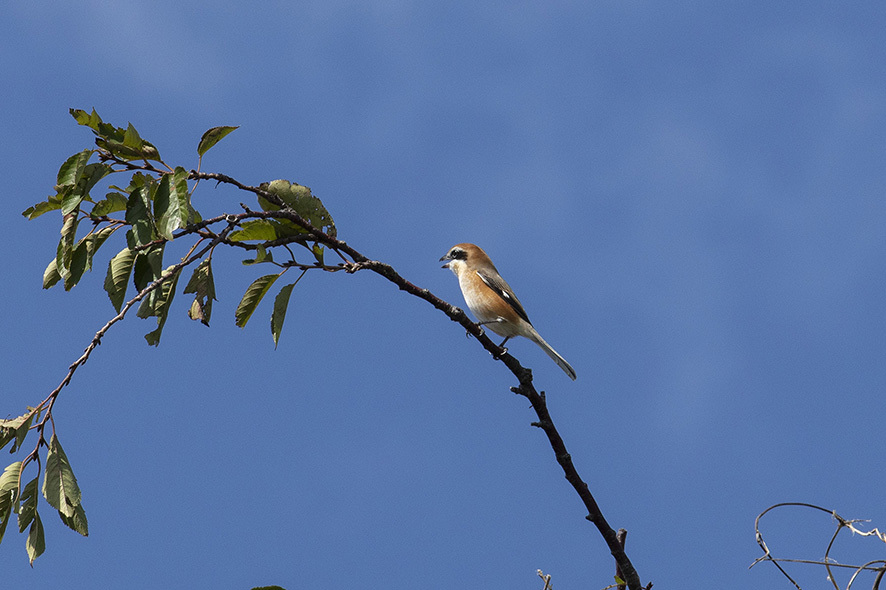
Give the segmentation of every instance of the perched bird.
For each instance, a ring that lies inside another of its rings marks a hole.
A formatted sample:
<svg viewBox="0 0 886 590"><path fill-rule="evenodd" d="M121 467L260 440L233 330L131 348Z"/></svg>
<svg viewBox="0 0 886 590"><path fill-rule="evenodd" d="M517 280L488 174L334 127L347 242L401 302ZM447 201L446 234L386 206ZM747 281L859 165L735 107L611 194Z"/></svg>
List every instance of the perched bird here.
<svg viewBox="0 0 886 590"><path fill-rule="evenodd" d="M454 246L439 260L446 261L442 268L449 268L456 275L467 306L477 318L480 325L486 325L496 334L505 337L501 347L512 337L523 336L535 342L548 356L552 358L571 379L576 380L576 374L572 366L545 341L532 325L523 307L506 281L502 278L486 253L475 244L463 243Z"/></svg>

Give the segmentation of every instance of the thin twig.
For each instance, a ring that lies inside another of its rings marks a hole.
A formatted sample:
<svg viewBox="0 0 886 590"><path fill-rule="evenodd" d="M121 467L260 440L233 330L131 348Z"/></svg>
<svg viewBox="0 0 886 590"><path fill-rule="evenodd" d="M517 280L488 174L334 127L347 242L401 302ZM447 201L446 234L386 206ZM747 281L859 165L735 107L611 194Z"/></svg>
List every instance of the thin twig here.
<svg viewBox="0 0 886 590"><path fill-rule="evenodd" d="M886 560L873 560L861 565L852 565L840 563L830 557L831 551L840 532L845 529L861 536L873 536L886 543L886 536L877 529L863 531L856 528L855 524L862 521L845 519L832 510L806 503L780 503L771 506L758 515L755 524L757 542L765 554L753 561L751 567L763 561L770 561L798 590L802 590L798 584L779 563L798 563L823 566L827 572L827 577L835 589L840 590L833 569L838 568L843 568L855 570L844 590L850 590L858 575L864 571L876 571L877 573L873 588L878 588L886 569ZM794 506L813 509L829 514L838 524L828 543L823 560L786 559L774 557L764 540L760 528L760 522L763 516L772 510L788 506ZM873 564L884 564L874 568Z"/></svg>
<svg viewBox="0 0 886 590"><path fill-rule="evenodd" d="M155 280L144 288L123 306L119 313L98 330L89 344L79 358L70 365L67 373L58 386L39 404L26 416L45 410L43 418L32 427L38 434L38 439L35 448L22 462L22 471L31 460L39 457L39 448L45 444L44 429L47 421L52 421L52 411L55 403L60 393L71 381L77 369L86 363L92 353L101 343L102 338L113 325L124 319L128 311L137 303L172 277L183 268L201 258L214 246L216 242L212 242L195 254L193 252L196 247L192 248L189 256L185 257L180 263L174 265ZM224 236L233 228L235 224L230 224L220 235Z"/></svg>

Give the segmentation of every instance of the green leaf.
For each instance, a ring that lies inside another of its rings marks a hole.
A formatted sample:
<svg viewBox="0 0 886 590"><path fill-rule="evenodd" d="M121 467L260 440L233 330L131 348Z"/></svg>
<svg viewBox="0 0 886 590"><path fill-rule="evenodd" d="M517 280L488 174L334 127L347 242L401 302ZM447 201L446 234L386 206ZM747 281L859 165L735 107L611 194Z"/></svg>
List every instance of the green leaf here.
<svg viewBox="0 0 886 590"><path fill-rule="evenodd" d="M256 258L252 259L247 259L242 261L242 265L249 265L256 264L264 262L273 262L273 257L272 252L267 250L264 245L258 243L257 247Z"/></svg>
<svg viewBox="0 0 886 590"><path fill-rule="evenodd" d="M87 164L94 150L85 150L68 158L59 170L56 187L57 196L60 200L62 213L66 215L76 210L83 200L91 200L88 193L100 180L112 172L111 166L102 162Z"/></svg>
<svg viewBox="0 0 886 590"><path fill-rule="evenodd" d="M19 449L27 435L29 429L36 414L31 412L13 419L0 420L0 449L11 441L15 441L10 451L12 453Z"/></svg>
<svg viewBox="0 0 886 590"><path fill-rule="evenodd" d="M138 254L135 259L133 270L133 281L136 291L140 292L148 286L156 277L153 266L150 264L150 260L146 254Z"/></svg>
<svg viewBox="0 0 886 590"><path fill-rule="evenodd" d="M10 442L16 439L16 432L15 428L11 427L6 427L0 424L0 450L4 447ZM11 422L8 420L4 420L0 422Z"/></svg>
<svg viewBox="0 0 886 590"><path fill-rule="evenodd" d="M125 133L124 130L108 123L104 123L94 108L91 113L86 113L85 111L77 109L69 109L71 114L79 124L91 128L96 136L106 139L112 139L116 141L123 142Z"/></svg>
<svg viewBox="0 0 886 590"><path fill-rule="evenodd" d="M124 142L100 138L96 140L96 145L122 160L128 161L137 159L148 160L161 161L158 151L155 146L144 140L142 145L137 148L126 145Z"/></svg>
<svg viewBox="0 0 886 590"><path fill-rule="evenodd" d="M0 540L1 542L7 525L11 519L11 516L17 507L18 497L22 466L22 462L20 461L8 465L0 477Z"/></svg>
<svg viewBox="0 0 886 590"><path fill-rule="evenodd" d="M270 274L258 278L248 287L235 312L236 325L241 328L245 326L258 305L264 296L280 275L278 274Z"/></svg>
<svg viewBox="0 0 886 590"><path fill-rule="evenodd" d="M69 271L64 278L64 285L65 291L68 291L77 284L85 271L87 266L88 256L88 244L82 239L73 250Z"/></svg>
<svg viewBox="0 0 886 590"><path fill-rule="evenodd" d="M33 565L34 560L45 552L45 539L43 526L39 514L35 512L33 521L27 538L26 547L30 564Z"/></svg>
<svg viewBox="0 0 886 590"><path fill-rule="evenodd" d="M154 201L154 217L159 235L168 240L173 239L173 232L177 229L186 227L191 210L190 205L190 197L187 182L188 173L183 167L177 167L172 175L164 175L159 184Z"/></svg>
<svg viewBox="0 0 886 590"><path fill-rule="evenodd" d="M61 237L57 249L57 254L56 259L58 272L63 277L68 273L71 263L79 218L76 212L66 214L61 231Z"/></svg>
<svg viewBox="0 0 886 590"><path fill-rule="evenodd" d="M97 136L116 139L122 142L123 136L123 130L102 121L100 117L94 109L89 113L79 109L69 109L70 114L74 117L78 124L89 127Z"/></svg>
<svg viewBox="0 0 886 590"><path fill-rule="evenodd" d="M73 516L67 516L59 511L59 515L63 523L76 532L84 536L88 536L88 523L86 518L85 511L81 505L77 505L74 509L74 513Z"/></svg>
<svg viewBox="0 0 886 590"><path fill-rule="evenodd" d="M197 148L198 154L201 158L205 153L231 132L239 128L239 126L218 126L207 130L202 136Z"/></svg>
<svg viewBox="0 0 886 590"><path fill-rule="evenodd" d="M130 248L124 248L110 260L104 286L114 308L119 313L124 302L129 277L131 273L136 255ZM44 289L46 283L44 277Z"/></svg>
<svg viewBox="0 0 886 590"><path fill-rule="evenodd" d="M294 222L288 219L274 219L271 221L277 234L277 238L291 237L308 234L306 230Z"/></svg>
<svg viewBox="0 0 886 590"><path fill-rule="evenodd" d="M30 525L35 518L37 513L37 506L39 493L38 490L38 478L36 477L23 488L21 496L21 503L18 516L19 531L22 532Z"/></svg>
<svg viewBox="0 0 886 590"><path fill-rule="evenodd" d="M74 117L78 124L89 127L95 130L98 130L98 125L102 121L94 109L90 114L80 109L69 109L69 113Z"/></svg>
<svg viewBox="0 0 886 590"><path fill-rule="evenodd" d="M110 165L100 162L88 164L84 167L81 177L78 180L78 186L84 196L88 196L93 187L102 179L113 172L113 170Z"/></svg>
<svg viewBox="0 0 886 590"><path fill-rule="evenodd" d="M143 299L137 312L137 316L143 319L154 317L162 318L165 322L165 316L172 299L177 281L182 269L178 269L169 277L164 280L159 286L155 288ZM158 279L171 271L174 267L174 265L167 268L158 274Z"/></svg>
<svg viewBox="0 0 886 590"><path fill-rule="evenodd" d="M2 475L0 475L0 511L12 505L18 498L17 494L19 486L22 466L22 461L12 463L6 467Z"/></svg>
<svg viewBox="0 0 886 590"><path fill-rule="evenodd" d="M199 212L194 208L192 202L189 206L188 224L193 224L200 223L203 219Z"/></svg>
<svg viewBox="0 0 886 590"><path fill-rule="evenodd" d="M42 491L44 497L50 505L69 517L74 516L74 507L80 504L81 498L81 493L68 459L59 442L57 437L54 433L49 441Z"/></svg>
<svg viewBox="0 0 886 590"><path fill-rule="evenodd" d="M48 288L55 284L59 278L64 278L64 286L66 291L72 289L80 280L84 272L91 269L94 255L98 249L120 226L109 226L97 231L93 231L80 239L73 250L69 267L63 276L59 275L57 267L54 274L48 267L44 274L44 288ZM47 287L47 282L51 283Z"/></svg>
<svg viewBox="0 0 886 590"><path fill-rule="evenodd" d="M47 197L47 200L36 204L23 211L22 215L26 217L27 219L32 220L50 211L61 209L61 198L58 194Z"/></svg>
<svg viewBox="0 0 886 590"><path fill-rule="evenodd" d="M98 217L104 216L116 212L123 211L127 208L128 197L118 192L109 192L104 199L95 203L90 213L91 216Z"/></svg>
<svg viewBox="0 0 886 590"><path fill-rule="evenodd" d="M92 163L85 166L80 173L74 186L70 187L65 187L64 191L59 190L59 194L62 198L62 213L66 214L75 210L80 205L83 200L92 201L89 193L97 182L112 172L111 168L107 164L101 163Z"/></svg>
<svg viewBox="0 0 886 590"><path fill-rule="evenodd" d="M151 179L144 184L134 187L128 199L125 217L126 222L131 224L131 228L127 233L127 243L131 249L148 244L156 240L157 236L154 229L154 222L150 214L151 209L150 205L157 190L157 183Z"/></svg>
<svg viewBox="0 0 886 590"><path fill-rule="evenodd" d="M337 236L334 221L320 199L312 195L309 187L303 186L283 179L261 184L259 188L263 189L277 196L290 208L315 227L324 231L333 237Z"/></svg>
<svg viewBox="0 0 886 590"><path fill-rule="evenodd" d="M89 113L79 109L70 109L70 114L74 117L78 124L91 128L97 137L96 144L123 160L142 159L160 161L159 153L151 143L141 138L131 123L125 129L103 122L94 109Z"/></svg>
<svg viewBox="0 0 886 590"><path fill-rule="evenodd" d="M324 249L322 245L318 243L314 243L314 245L310 248L318 264L323 265L324 263Z"/></svg>
<svg viewBox="0 0 886 590"><path fill-rule="evenodd" d="M262 219L243 222L240 229L229 234L229 240L237 242L254 240L265 241L270 241L279 238L275 225L271 221Z"/></svg>
<svg viewBox="0 0 886 590"><path fill-rule="evenodd" d="M195 269L188 283L183 292L184 294L195 293L195 298L188 313L189 317L193 320L198 320L208 327L210 319L212 306L212 302L216 299L215 287L211 264L211 260L208 258L202 261Z"/></svg>
<svg viewBox="0 0 886 590"><path fill-rule="evenodd" d="M61 199L61 211L64 216L77 210L83 199L84 195L78 191L76 185L68 186L59 187L58 195Z"/></svg>
<svg viewBox="0 0 886 590"><path fill-rule="evenodd" d="M48 289L57 284L61 277L58 271L57 260L55 257L49 264L45 270L43 276L43 289Z"/></svg>
<svg viewBox="0 0 886 590"><path fill-rule="evenodd" d="M137 314L140 317L144 317L157 316L158 327L153 331L145 335L145 337L149 345L154 346L158 345L175 293L177 282L182 269L178 268L171 277L165 280L162 285L152 291L141 305ZM150 311L150 315L142 315L142 307L147 307ZM170 272L174 266L171 266L164 271L164 274Z"/></svg>
<svg viewBox="0 0 886 590"><path fill-rule="evenodd" d="M131 123L128 123L127 129L125 130L123 138L123 143L125 146L137 149L141 148L144 142L135 128Z"/></svg>
<svg viewBox="0 0 886 590"><path fill-rule="evenodd" d="M129 186L123 191L129 193L130 193L137 188L151 185L156 183L157 179L152 175L138 172L131 177ZM110 188L118 190L122 190L118 187L111 184Z"/></svg>
<svg viewBox="0 0 886 590"><path fill-rule="evenodd" d="M10 450L10 454L21 448L28 433L33 420L35 416L35 413L30 413L20 417L22 420L21 424L15 429L15 441L12 448Z"/></svg>
<svg viewBox="0 0 886 590"><path fill-rule="evenodd" d="M282 207L260 195L257 195L257 200L261 209L264 211L278 211L282 209ZM259 186L263 189L263 190L267 188L266 183Z"/></svg>
<svg viewBox="0 0 886 590"><path fill-rule="evenodd" d="M63 163L59 170L57 177L57 186L60 187L76 185L83 173L84 168L94 152L94 150L88 149L71 156Z"/></svg>
<svg viewBox="0 0 886 590"><path fill-rule="evenodd" d="M133 270L133 282L137 291L141 291L147 287L153 281L160 277L162 271L163 257L165 246L160 245L137 255Z"/></svg>
<svg viewBox="0 0 886 590"><path fill-rule="evenodd" d="M12 429L6 429L0 428L0 448L4 447L11 441L15 440L15 436L16 432Z"/></svg>
<svg viewBox="0 0 886 590"><path fill-rule="evenodd" d="M295 283L292 283L281 288L275 299L273 312L271 319L271 329L276 349L278 343L284 322L291 294Z"/></svg>
<svg viewBox="0 0 886 590"><path fill-rule="evenodd" d="M80 241L85 242L87 249L87 257L86 270L91 270L93 262L94 255L103 244L120 226L108 226L97 231L93 231L86 236Z"/></svg>

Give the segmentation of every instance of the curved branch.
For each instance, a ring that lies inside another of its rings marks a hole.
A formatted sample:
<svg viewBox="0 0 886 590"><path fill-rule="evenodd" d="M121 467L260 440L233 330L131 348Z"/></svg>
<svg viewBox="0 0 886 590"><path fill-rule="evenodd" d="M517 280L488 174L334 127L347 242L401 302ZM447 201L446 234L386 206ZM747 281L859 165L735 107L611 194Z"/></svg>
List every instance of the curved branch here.
<svg viewBox="0 0 886 590"><path fill-rule="evenodd" d="M191 170L187 176L192 180L214 180L257 195L280 207L280 211L252 211L244 206L246 213L222 215L185 227L175 234L174 239L191 233L212 241L198 252L187 257L141 291L123 307L121 311L98 331L82 355L70 366L67 374L60 384L39 407L48 409L47 415L37 426L40 432L38 447L42 440L42 428L59 393L70 381L78 367L85 363L110 327L121 320L132 306L160 286L182 268L197 260L217 245L222 244L252 249L256 246L231 241L226 237L239 222L246 219L275 218L288 219L303 229L306 234L278 240L264 245L276 246L299 241L309 241L319 243L335 251L344 261L337 267L307 266L324 270L344 270L350 274L364 269L374 272L409 294L424 300L461 326L470 334L497 360L501 361L517 378L519 385L511 388L512 392L527 397L539 420L531 424L544 431L566 478L580 497L588 513L585 518L595 525L606 543L628 587L632 590L641 590L640 578L627 556L616 533L607 522L587 485L581 478L547 408L544 392L540 393L535 389L531 370L522 366L518 360L489 338L481 327L469 319L464 311L405 279L391 265L370 259L346 243L314 226L287 206L278 196L259 187L246 185L227 175ZM129 170L144 170L162 175L171 173L160 169L147 162L140 164L119 160L106 153L104 159L114 161ZM226 229L217 234L210 231L209 226L223 221L228 222ZM153 243L141 247L152 247Z"/></svg>
<svg viewBox="0 0 886 590"><path fill-rule="evenodd" d="M464 311L431 293L428 289L418 287L403 277L390 265L370 259L346 243L323 232L299 216L284 209L278 212L265 212L269 218L282 214L302 227L310 234L310 239L320 242L337 251L347 254L354 261L347 267L350 272L366 269L376 273L394 284L401 290L426 301L460 325L478 341L494 358L503 362L519 381L519 386L513 387L512 391L527 398L539 419L532 424L544 431L566 478L580 497L588 512L585 518L595 525L606 543L630 590L641 590L639 575L626 554L617 534L607 522L588 486L581 478L547 408L544 395L534 388L531 370L522 366L518 360L486 336L482 328L468 318ZM191 171L191 177L216 180L256 194L281 206L286 206L276 196L257 187L245 185L226 175Z"/></svg>

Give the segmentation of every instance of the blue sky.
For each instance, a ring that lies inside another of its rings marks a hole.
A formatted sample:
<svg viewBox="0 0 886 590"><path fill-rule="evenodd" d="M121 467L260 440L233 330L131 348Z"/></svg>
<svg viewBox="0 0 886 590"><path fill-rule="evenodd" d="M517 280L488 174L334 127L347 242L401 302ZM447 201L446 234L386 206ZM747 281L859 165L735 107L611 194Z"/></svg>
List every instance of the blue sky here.
<svg viewBox="0 0 886 590"><path fill-rule="evenodd" d="M532 370L575 461L613 527L628 528L628 552L643 580L661 588L787 588L772 566L747 567L757 556L754 517L774 502L808 501L884 527L881 423L886 374L886 198L886 57L883 3L657 2L325 2L304 3L81 2L75 9L37 1L2 8L0 74L4 82L5 264L2 414L15 416L50 392L113 311L101 287L112 245L74 291L40 290L41 273L54 254L59 222L52 214L28 223L19 213L51 192L62 159L88 146L93 136L70 119L68 107L92 109L121 126L130 120L170 163L195 167L197 140L212 125L242 126L209 153L203 166L252 184L283 177L310 186L332 212L341 237L369 257L390 263L410 280L461 306L456 280L437 260L456 242L476 242L486 250L520 297L540 332L577 370L573 384L529 340L514 341L509 350ZM552 574L555 588L601 588L612 582L613 562L561 473L526 401L508 392L514 378L443 315L370 273L305 276L293 295L280 346L274 351L264 305L244 330L234 327L233 309L257 272L233 252L215 258L219 295L210 329L188 320L186 299L177 299L159 348L146 347L142 336L154 326L133 316L111 331L55 407L57 430L83 490L91 537L84 539L64 528L44 503L47 553L28 568L23 537L9 530L0 548L3 580L15 588L243 588L274 583L287 588L541 588L535 569ZM827 517L794 509L771 515L772 549L788 557L821 558L833 529ZM202 214L236 211L246 196L204 183L193 197ZM853 537L835 556L862 562L882 554L872 541ZM800 570L799 579L822 588L824 571Z"/></svg>

